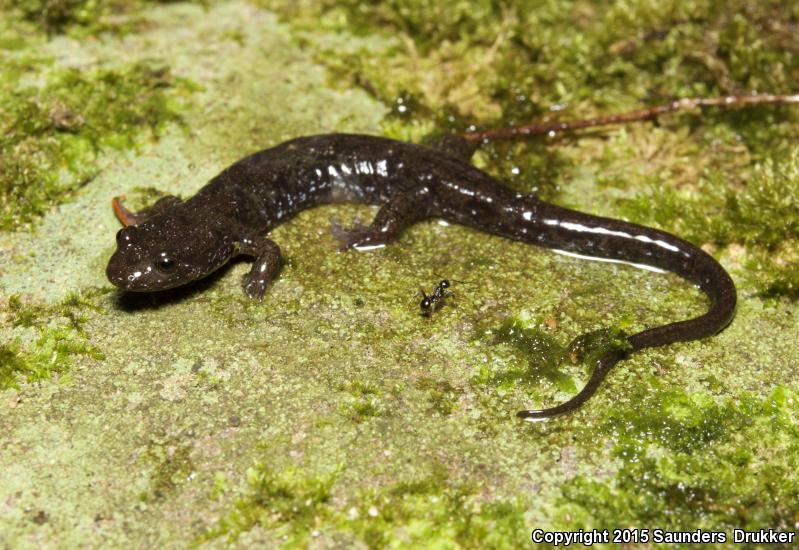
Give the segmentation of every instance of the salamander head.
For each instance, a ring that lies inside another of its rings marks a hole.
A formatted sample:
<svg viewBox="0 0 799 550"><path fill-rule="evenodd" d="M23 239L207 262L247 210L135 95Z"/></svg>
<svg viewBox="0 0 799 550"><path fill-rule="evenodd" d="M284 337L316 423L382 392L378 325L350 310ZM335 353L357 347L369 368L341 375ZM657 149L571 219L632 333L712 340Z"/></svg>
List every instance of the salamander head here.
<svg viewBox="0 0 799 550"><path fill-rule="evenodd" d="M109 261L106 272L110 282L124 290L138 292L148 292L170 289L205 277L226 263L235 253L235 247L230 239L211 230L184 223L179 219L161 217L154 220L121 229L116 235L117 249Z"/></svg>

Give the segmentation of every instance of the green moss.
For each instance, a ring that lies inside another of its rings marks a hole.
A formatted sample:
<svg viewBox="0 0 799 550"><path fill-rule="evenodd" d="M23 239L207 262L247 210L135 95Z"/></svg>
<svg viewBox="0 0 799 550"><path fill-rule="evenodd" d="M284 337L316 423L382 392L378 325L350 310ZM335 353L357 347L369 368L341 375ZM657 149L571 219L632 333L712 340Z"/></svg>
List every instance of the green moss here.
<svg viewBox="0 0 799 550"><path fill-rule="evenodd" d="M11 1L7 0L3 2L3 9L17 11L22 18L40 25L45 32L52 33L64 30L67 26L93 24L102 9L103 2L99 2L92 0L19 0ZM119 2L119 6L123 6L129 2Z"/></svg>
<svg viewBox="0 0 799 550"><path fill-rule="evenodd" d="M784 154L757 164L742 189L731 189L718 173L699 181L696 189L677 190L673 189L653 188L633 199L620 201L626 214L638 221L657 224L677 233L694 242L724 246L734 243L750 245L772 251L787 240L799 240L799 148L794 148Z"/></svg>
<svg viewBox="0 0 799 550"><path fill-rule="evenodd" d="M71 30L86 33L94 33L106 31L127 31L132 23L120 16L134 14L149 6L172 2L176 0L1 0L0 8L14 14L23 20L33 24L47 34L56 34ZM207 5L206 1L200 0L200 4Z"/></svg>
<svg viewBox="0 0 799 550"><path fill-rule="evenodd" d="M290 545L299 545L307 541L313 528L330 513L331 488L336 478L335 474L320 476L309 476L300 469L293 467L277 471L270 466L258 465L247 470L248 494L237 501L234 509L223 518L215 529L202 536L203 541L223 537L230 541L234 541L243 533L257 525L275 530L277 535Z"/></svg>
<svg viewBox="0 0 799 550"><path fill-rule="evenodd" d="M347 519L339 518L339 529L350 531L370 548L403 547L451 548L517 548L520 542L530 536L524 516L527 507L520 502L510 501L488 502L480 498L476 487L446 482L446 472L439 472L425 478L400 482L385 489L361 496L358 505L350 508Z"/></svg>
<svg viewBox="0 0 799 550"><path fill-rule="evenodd" d="M380 396L382 392L375 386L367 382L357 379L342 386L341 389L348 392L352 398L341 404L341 409L344 415L354 422L359 423L382 414L382 409L380 401Z"/></svg>
<svg viewBox="0 0 799 550"><path fill-rule="evenodd" d="M756 165L742 189L731 187L721 174L715 174L698 182L696 189L678 190L653 183L648 191L639 193L634 199L622 199L620 205L623 212L634 221L658 226L696 243L718 246L744 245L748 254L749 281L761 295L773 297L783 295L796 298L799 280L795 266L799 251L799 150L795 147Z"/></svg>
<svg viewBox="0 0 799 550"><path fill-rule="evenodd" d="M0 389L4 389L15 386L17 376L35 376L36 369L31 367L25 357L20 351L17 342L13 342L0 345Z"/></svg>
<svg viewBox="0 0 799 550"><path fill-rule="evenodd" d="M22 344L19 338L1 346L0 355L3 359L0 363L0 390L18 386L21 381L31 382L48 378L55 373L63 373L72 368L79 357L88 357L94 359L102 359L103 354L88 342L83 326L87 319L84 313L87 308L96 312L100 309L91 299L92 295L105 294L104 289L92 292L71 294L61 302L53 306L35 303L23 303L19 296L12 296L9 300L9 315L12 326L21 327L33 330L34 340L28 344Z"/></svg>
<svg viewBox="0 0 799 550"><path fill-rule="evenodd" d="M781 298L796 301L799 297L799 248L795 244L790 251L790 255L786 255L776 258L767 254L757 254L752 258L748 260L746 266L748 271L746 276L750 284L757 289L758 296L765 299L768 303L772 303Z"/></svg>
<svg viewBox="0 0 799 550"><path fill-rule="evenodd" d="M44 321L45 317L49 310L46 306L35 304L23 304L19 295L14 295L9 298L9 307L10 319L12 326L31 327L39 325Z"/></svg>
<svg viewBox="0 0 799 550"><path fill-rule="evenodd" d="M150 484L149 491L140 496L142 501L163 500L182 485L191 475L195 468L191 459L192 445L172 438L163 441L151 441L146 454L147 459L153 463L154 467L150 475Z"/></svg>
<svg viewBox="0 0 799 550"><path fill-rule="evenodd" d="M799 407L799 395L793 390L781 385L763 400L747 396L721 400L708 394L659 389L652 392L637 391L635 410L624 406L612 411L601 432L613 442L613 453L620 463L619 471L611 483L578 476L564 485L560 520L570 527L597 525L656 525L661 528L688 531L700 528L716 530L739 528L754 529L767 525L774 529L791 531L795 526L796 512L790 503L799 498L799 429L795 420ZM643 386L656 388L654 379Z"/></svg>
<svg viewBox="0 0 799 550"><path fill-rule="evenodd" d="M21 379L31 382L48 378L55 373L64 373L74 366L75 359L80 356L86 356L96 359L101 359L102 355L99 350L87 343L83 338L76 336L75 332L67 328L46 328L41 330L37 339L28 352L17 340L0 346L0 382L0 390L18 386Z"/></svg>
<svg viewBox="0 0 799 550"><path fill-rule="evenodd" d="M449 382L445 380L436 380L424 377L416 381L415 387L427 393L427 398L430 405L429 410L438 414L445 416L452 414L457 408L458 401L464 390L455 387Z"/></svg>
<svg viewBox="0 0 799 550"><path fill-rule="evenodd" d="M774 1L753 5L743 0L731 3L714 0L655 2L643 0L622 3L560 0L545 2L519 2L396 0L391 2L311 1L289 3L264 0L258 3L276 11L300 28L372 33L379 29L404 40L389 43L382 55L350 66L351 80L384 98L398 97L403 89L438 107L447 103L488 113L485 106L493 104L506 122L525 121L546 112L550 105L575 104L590 97L605 105L644 95L701 94L733 89L781 90L794 79L797 46L792 39L792 8ZM435 84L417 70L435 63L447 63L447 70ZM333 56L325 56L325 42L320 40L321 58L334 64ZM478 97L464 98L467 89ZM416 75L409 74L411 65L417 67Z"/></svg>
<svg viewBox="0 0 799 550"><path fill-rule="evenodd" d="M225 536L230 543L257 525L269 529L284 543L291 547L308 545L311 536L347 533L370 548L423 546L427 547L500 548L514 548L528 536L528 526L524 519L526 508L520 501L486 501L480 497L477 487L447 482L447 472L439 467L433 469L429 476L400 481L382 489L362 491L352 502L338 500L333 497L336 475L312 476L293 466L277 471L265 466L258 466L247 470L248 494L237 501L234 510L224 517L218 527L202 536L203 541Z"/></svg>
<svg viewBox="0 0 799 550"><path fill-rule="evenodd" d="M563 391L570 392L576 391L576 386L572 378L561 371L559 367L566 355L566 347L558 343L555 338L536 326L527 326L522 320L515 318L506 319L496 332L493 340L498 344L510 344L521 354L522 360L518 362L519 367L513 367L498 373L492 373L481 382L495 384L516 384L520 382L531 385L536 385L543 378Z"/></svg>
<svg viewBox="0 0 799 550"><path fill-rule="evenodd" d="M47 61L35 60L24 62L18 60L4 67L0 76L0 102L3 118L0 134L0 229L16 229L44 213L49 207L66 199L74 190L91 181L99 168L98 155L103 148L119 149L134 146L136 137L144 130L149 130L154 137L168 124L180 122L180 110L184 107L187 94L196 88L185 79L174 77L167 68L155 62L142 62L114 69L100 69L85 71L74 69L48 71L45 85L29 84L27 78L35 71L43 71Z"/></svg>
<svg viewBox="0 0 799 550"><path fill-rule="evenodd" d="M487 385L508 388L520 385L531 387L537 387L543 379L561 392L573 393L578 391L574 379L561 369L565 364L590 366L609 351L630 348L623 331L619 329L599 330L580 335L569 344L562 344L551 334L544 329L545 322L531 322L513 317L504 320L499 328L487 333L493 335L493 344L510 345L516 351L519 359L514 366L501 370L497 370L485 365L471 382L479 386Z"/></svg>

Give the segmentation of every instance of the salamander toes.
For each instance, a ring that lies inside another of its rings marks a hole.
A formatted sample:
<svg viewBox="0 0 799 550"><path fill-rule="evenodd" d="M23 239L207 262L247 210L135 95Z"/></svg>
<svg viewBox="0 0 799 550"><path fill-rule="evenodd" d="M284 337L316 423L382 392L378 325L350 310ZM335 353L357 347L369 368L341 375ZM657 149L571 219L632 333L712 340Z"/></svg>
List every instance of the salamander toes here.
<svg viewBox="0 0 799 550"><path fill-rule="evenodd" d="M384 246L386 243L379 231L376 231L373 226L365 226L357 218L351 226L345 228L336 220L331 221L331 231L333 235L339 243L338 251L343 252L350 249L367 250Z"/></svg>
<svg viewBox="0 0 799 550"><path fill-rule="evenodd" d="M343 252L356 246L365 232L366 227L362 224L360 220L356 219L351 226L344 227L337 218L331 221L331 232L334 237L339 243L338 251Z"/></svg>
<svg viewBox="0 0 799 550"><path fill-rule="evenodd" d="M244 276L242 283L242 286L245 292L251 299L255 300L262 301L267 287L270 281L270 280L256 273L251 272Z"/></svg>

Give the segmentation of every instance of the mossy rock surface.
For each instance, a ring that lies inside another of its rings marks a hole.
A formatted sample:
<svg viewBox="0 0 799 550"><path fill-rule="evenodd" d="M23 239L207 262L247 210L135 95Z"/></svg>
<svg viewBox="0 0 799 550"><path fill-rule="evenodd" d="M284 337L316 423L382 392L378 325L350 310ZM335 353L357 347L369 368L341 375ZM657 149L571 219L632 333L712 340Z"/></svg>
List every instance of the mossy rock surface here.
<svg viewBox="0 0 799 550"><path fill-rule="evenodd" d="M340 204L307 211L273 231L287 262L261 304L248 301L239 284L249 265L240 261L206 282L162 296L124 296L109 285L104 273L118 226L110 207L110 197L125 193L135 208L164 193L188 196L230 163L251 152L299 135L339 131L377 134L418 141L448 132L540 119L575 118L630 109L676 97L758 91L799 91L799 47L793 39L799 8L792 2L543 2L201 2L1 0L0 258L0 547L77 547L212 546L514 548L530 544L530 531L637 528L689 530L797 529L799 492L799 345L799 263L799 107L781 106L689 112L631 126L483 148L474 161L515 187L573 208L662 227L705 247L733 274L741 299L734 323L715 338L639 352L618 365L595 399L573 415L535 424L517 421L515 411L563 402L586 381L595 349L617 344L618 335L696 315L707 306L697 290L675 276L574 258L436 221L416 224L395 244L373 253L337 253L330 219L346 224L373 215L373 208ZM429 290L442 276L453 280L454 296L430 318L419 315L419 287Z"/></svg>

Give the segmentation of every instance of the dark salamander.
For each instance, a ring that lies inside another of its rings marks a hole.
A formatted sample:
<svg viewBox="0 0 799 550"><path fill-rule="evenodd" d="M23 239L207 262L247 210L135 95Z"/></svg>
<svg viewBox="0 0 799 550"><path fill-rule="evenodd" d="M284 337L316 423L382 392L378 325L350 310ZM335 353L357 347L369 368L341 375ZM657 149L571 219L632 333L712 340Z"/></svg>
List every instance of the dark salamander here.
<svg viewBox="0 0 799 550"><path fill-rule="evenodd" d="M343 233L344 248L374 248L393 242L407 226L424 219L440 218L520 241L587 256L647 265L676 273L699 287L711 299L708 311L701 316L653 328L629 336L629 349L608 352L598 363L586 387L571 400L552 409L519 411L518 416L534 420L575 410L594 393L610 369L631 351L710 336L723 329L733 319L737 293L732 279L710 254L670 233L618 220L593 216L543 202L534 195L514 192L468 162L474 147L461 138L452 139L441 149L364 135L331 134L298 138L248 156L224 170L185 203L176 197L165 197L143 212L131 213L115 203L119 218L128 225L117 234L117 250L108 264L107 275L112 284L129 291L148 292L172 288L206 277L237 255L253 257L255 263L243 282L244 289L251 298L260 299L280 268L280 248L263 235L300 211L322 204L348 202L382 205L371 225Z"/></svg>

